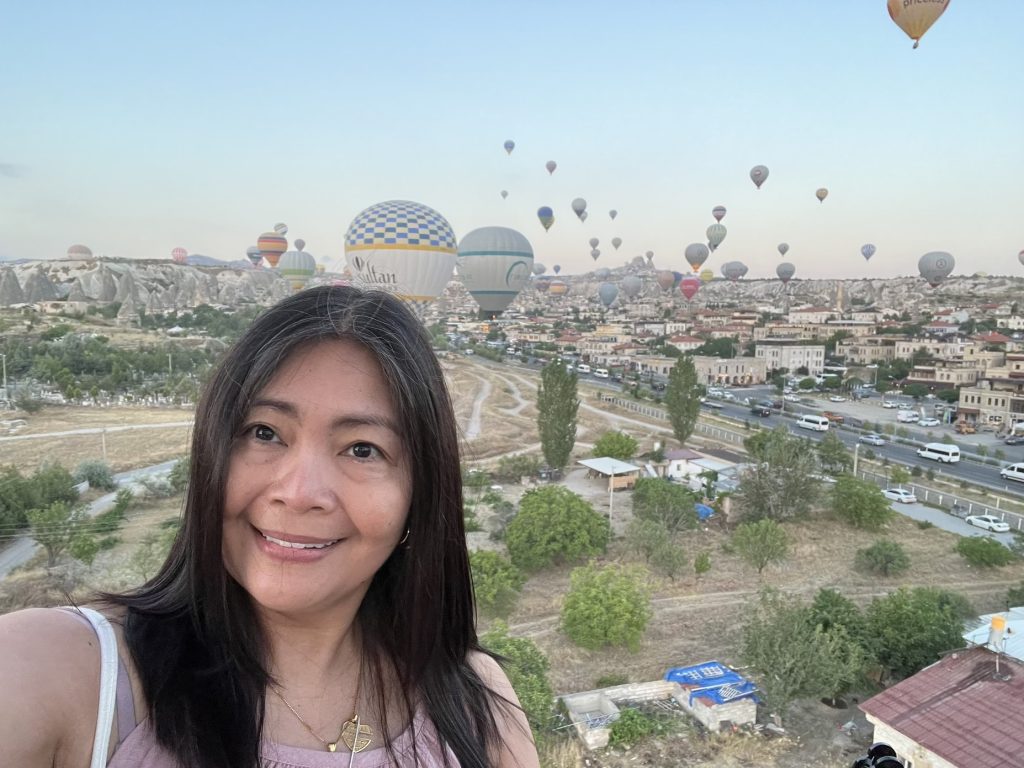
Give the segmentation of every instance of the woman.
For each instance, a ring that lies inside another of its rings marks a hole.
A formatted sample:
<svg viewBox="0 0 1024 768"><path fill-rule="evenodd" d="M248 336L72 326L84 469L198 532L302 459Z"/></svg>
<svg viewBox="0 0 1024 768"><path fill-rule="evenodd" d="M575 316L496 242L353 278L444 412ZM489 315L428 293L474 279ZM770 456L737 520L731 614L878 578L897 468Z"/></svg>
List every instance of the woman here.
<svg viewBox="0 0 1024 768"><path fill-rule="evenodd" d="M537 766L537 757L525 719L505 674L477 643L464 529L456 427L443 376L419 321L393 297L341 287L320 287L297 294L263 313L229 352L213 377L197 410L183 526L166 563L156 577L130 594L105 596L100 608L117 628L122 663L117 710L105 764L112 768L335 766ZM92 626L68 611L36 609L0 618L0 765L85 768L90 762L98 712L100 655Z"/></svg>

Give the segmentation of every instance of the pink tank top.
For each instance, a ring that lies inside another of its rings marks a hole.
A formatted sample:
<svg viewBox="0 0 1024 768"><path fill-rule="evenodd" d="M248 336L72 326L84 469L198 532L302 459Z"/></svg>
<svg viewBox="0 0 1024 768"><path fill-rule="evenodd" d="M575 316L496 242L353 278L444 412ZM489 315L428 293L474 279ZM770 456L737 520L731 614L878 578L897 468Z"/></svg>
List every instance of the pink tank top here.
<svg viewBox="0 0 1024 768"><path fill-rule="evenodd" d="M130 680L123 662L119 657L117 681L116 710L118 742L106 768L182 768L176 759L158 743L148 718L136 725L134 717L134 701ZM395 738L391 746L395 753L398 766L413 766L414 750L419 759L418 768L441 768L445 765L444 755L452 768L458 768L458 761L449 748L441 745L433 724L422 710L418 709L410 726ZM347 752L330 753L326 751L283 745L265 740L261 746L261 768L348 768L351 754ZM386 749L382 746L356 754L351 764L355 768L394 768L395 764L389 761ZM68 612L88 624L88 620L73 611Z"/></svg>

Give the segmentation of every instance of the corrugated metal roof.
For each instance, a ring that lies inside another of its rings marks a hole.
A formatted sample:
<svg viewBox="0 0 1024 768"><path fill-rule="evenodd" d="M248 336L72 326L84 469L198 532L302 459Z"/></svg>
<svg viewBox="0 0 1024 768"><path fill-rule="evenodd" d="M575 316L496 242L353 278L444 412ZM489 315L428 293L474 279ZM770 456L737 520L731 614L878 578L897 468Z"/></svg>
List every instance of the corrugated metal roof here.
<svg viewBox="0 0 1024 768"><path fill-rule="evenodd" d="M950 654L936 663L859 705L862 710L953 765L965 768L1004 768L1024 764L1024 665L1006 656L1000 658L998 676L996 672L996 655L987 649L977 647Z"/></svg>
<svg viewBox="0 0 1024 768"><path fill-rule="evenodd" d="M1024 607L1015 607L1007 611L996 614L990 614L982 615L976 620L966 623L967 629L962 635L969 645L987 645L991 623L994 616L1000 615L1006 618L1006 630L1001 648L1002 652L1024 662Z"/></svg>
<svg viewBox="0 0 1024 768"><path fill-rule="evenodd" d="M600 458L580 460L577 463L604 475L616 475L642 471L640 467L609 457L602 457Z"/></svg>

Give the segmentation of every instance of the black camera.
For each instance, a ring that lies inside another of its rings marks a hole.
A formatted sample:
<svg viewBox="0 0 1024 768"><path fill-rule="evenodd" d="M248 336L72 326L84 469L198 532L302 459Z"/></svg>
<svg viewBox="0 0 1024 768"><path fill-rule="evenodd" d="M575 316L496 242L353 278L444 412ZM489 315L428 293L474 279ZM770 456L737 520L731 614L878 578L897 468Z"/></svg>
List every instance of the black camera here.
<svg viewBox="0 0 1024 768"><path fill-rule="evenodd" d="M889 744L879 743L872 744L865 756L857 759L853 764L852 768L903 768L904 764L897 756L896 752Z"/></svg>

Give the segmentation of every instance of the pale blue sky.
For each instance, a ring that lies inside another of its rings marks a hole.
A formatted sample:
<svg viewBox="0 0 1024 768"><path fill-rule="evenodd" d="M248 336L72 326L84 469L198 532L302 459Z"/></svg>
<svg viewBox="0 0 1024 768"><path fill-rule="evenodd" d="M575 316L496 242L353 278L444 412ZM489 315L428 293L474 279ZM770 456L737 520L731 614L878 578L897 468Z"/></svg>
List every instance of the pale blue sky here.
<svg viewBox="0 0 1024 768"><path fill-rule="evenodd" d="M883 0L716 0L548 2L235 3L182 1L156 6L135 2L11 4L5 12L0 72L0 258L58 258L76 241L109 256L164 259L175 246L223 259L241 258L260 233L283 220L319 259L342 259L344 231L360 209L387 198L417 199L446 215L459 237L480 225L516 226L532 241L538 260L572 274L593 268L588 238L601 238L599 266L614 266L651 249L657 266L686 272L685 245L704 240L713 205L726 205L728 237L706 266L739 258L751 267L748 277L773 276L782 240L800 277L889 276L916 273L917 257L930 250L949 250L963 273L1024 274L1016 255L1024 246L1024 2L954 0L916 50L889 18ZM556 224L546 234L534 216L541 204L555 208ZM759 162L770 167L770 177L758 192L746 174ZM590 219L580 224L568 206L576 195L589 200ZM858 251L868 241L879 249L867 265ZM831 190L823 205L813 195L821 185ZM510 158L501 147L508 137L518 145ZM559 162L553 177L543 169L548 159Z"/></svg>

